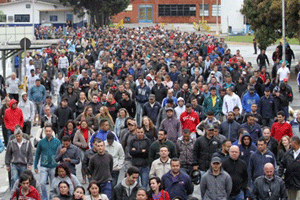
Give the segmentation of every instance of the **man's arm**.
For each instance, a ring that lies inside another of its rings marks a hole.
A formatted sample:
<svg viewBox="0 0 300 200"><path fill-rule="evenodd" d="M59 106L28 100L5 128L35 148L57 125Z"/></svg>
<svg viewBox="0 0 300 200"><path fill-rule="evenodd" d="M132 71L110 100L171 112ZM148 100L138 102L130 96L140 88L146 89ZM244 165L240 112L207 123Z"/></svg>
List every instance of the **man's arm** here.
<svg viewBox="0 0 300 200"><path fill-rule="evenodd" d="M76 165L80 163L80 153L78 148L76 146L75 154L75 158L71 159L73 158L70 158L70 163L75 164Z"/></svg>

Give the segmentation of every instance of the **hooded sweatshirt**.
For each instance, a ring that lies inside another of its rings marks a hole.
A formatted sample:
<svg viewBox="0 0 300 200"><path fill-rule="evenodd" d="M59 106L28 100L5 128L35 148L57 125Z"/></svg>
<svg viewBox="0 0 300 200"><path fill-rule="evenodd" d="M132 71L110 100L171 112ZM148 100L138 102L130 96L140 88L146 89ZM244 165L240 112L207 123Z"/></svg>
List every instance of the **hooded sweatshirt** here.
<svg viewBox="0 0 300 200"><path fill-rule="evenodd" d="M183 106L182 107L178 105L174 110L175 110L177 117L177 119L180 119L180 115L186 110L185 101L184 98L180 97L177 99L177 102L181 100L183 100L184 102Z"/></svg>
<svg viewBox="0 0 300 200"><path fill-rule="evenodd" d="M13 98L10 102L10 108L6 109L4 117L4 120L6 128L12 131L14 131L16 125L20 125L22 128L24 123L23 113L21 109L17 107L18 108L12 109L12 105L18 102L14 99Z"/></svg>
<svg viewBox="0 0 300 200"><path fill-rule="evenodd" d="M120 183L114 188L113 193L113 198L111 199L116 200L120 199L125 200L134 200L136 199L136 195L139 188L140 188L137 181L135 181L133 185L129 186L125 183L126 178L124 178L121 183Z"/></svg>
<svg viewBox="0 0 300 200"><path fill-rule="evenodd" d="M34 105L28 98L26 102L22 99L24 98L20 98L20 103L19 101L18 107L22 110L24 119L25 122L29 121L29 122L33 120L34 115L35 117L35 112ZM22 97L28 93L24 92L22 93Z"/></svg>
<svg viewBox="0 0 300 200"><path fill-rule="evenodd" d="M110 131L104 131L100 129L99 131L93 134L90 140L90 148L94 147L93 146L93 142L94 138L102 139L100 140L102 141L106 141L108 133L110 133L110 132L114 134L115 138L115 141L119 142L119 140L115 133Z"/></svg>
<svg viewBox="0 0 300 200"><path fill-rule="evenodd" d="M240 158L246 162L246 163L248 167L249 161L249 159L251 155L255 152L256 152L257 148L252 141L251 137L249 133L244 133L242 136L241 140L241 144L238 145L240 150ZM245 145L243 140L246 136L250 138L250 145L248 146Z"/></svg>

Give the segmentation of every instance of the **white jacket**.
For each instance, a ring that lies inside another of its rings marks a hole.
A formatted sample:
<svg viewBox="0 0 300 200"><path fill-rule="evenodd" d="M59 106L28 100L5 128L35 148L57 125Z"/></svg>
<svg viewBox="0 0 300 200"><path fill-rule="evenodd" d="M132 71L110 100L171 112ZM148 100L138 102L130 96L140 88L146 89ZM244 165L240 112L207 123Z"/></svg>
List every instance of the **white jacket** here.
<svg viewBox="0 0 300 200"><path fill-rule="evenodd" d="M186 106L184 104L181 108L179 105L174 109L176 113L177 119L180 119L180 115L186 110Z"/></svg>
<svg viewBox="0 0 300 200"><path fill-rule="evenodd" d="M232 96L228 95L228 94L224 96L222 110L223 114L225 115L229 114L227 113L234 110L232 109L236 106L238 106L240 109L240 114L241 114L243 110L240 97L234 93L233 94Z"/></svg>
<svg viewBox="0 0 300 200"><path fill-rule="evenodd" d="M161 162L160 158L157 159L152 162L151 168L149 174L149 178L151 178L155 176L159 177L161 179L163 175L170 171L171 170L171 166L170 165L171 159L169 158L167 162L163 163Z"/></svg>
<svg viewBox="0 0 300 200"><path fill-rule="evenodd" d="M118 170L118 171L123 168L125 159L125 154L122 146L119 142L115 141L114 141L112 145L109 145L106 139L105 144L105 149L108 153L112 155L113 159L113 170Z"/></svg>
<svg viewBox="0 0 300 200"><path fill-rule="evenodd" d="M69 66L69 62L67 57L65 55L64 57L60 57L58 63L58 67L61 68L68 68Z"/></svg>

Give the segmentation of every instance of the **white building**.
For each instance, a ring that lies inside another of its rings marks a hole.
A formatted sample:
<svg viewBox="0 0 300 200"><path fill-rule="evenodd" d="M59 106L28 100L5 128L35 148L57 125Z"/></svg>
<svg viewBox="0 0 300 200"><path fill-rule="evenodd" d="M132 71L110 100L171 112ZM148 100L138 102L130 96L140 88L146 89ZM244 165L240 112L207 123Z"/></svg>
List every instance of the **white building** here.
<svg viewBox="0 0 300 200"><path fill-rule="evenodd" d="M0 4L0 11L4 14L0 18L0 25L13 26L32 26L33 22L35 26L39 25L43 25L66 26L67 21L71 21L75 26L79 26L88 20L86 16L82 18L78 18L72 11L72 7L64 6L58 2L60 0L34 0L34 5L32 0L12 0L12 2L4 3Z"/></svg>
<svg viewBox="0 0 300 200"><path fill-rule="evenodd" d="M244 0L221 0L221 27L222 33L228 33L228 31L232 33L237 32L237 33L244 32L245 32L246 26L244 23L244 17L240 12L243 6Z"/></svg>

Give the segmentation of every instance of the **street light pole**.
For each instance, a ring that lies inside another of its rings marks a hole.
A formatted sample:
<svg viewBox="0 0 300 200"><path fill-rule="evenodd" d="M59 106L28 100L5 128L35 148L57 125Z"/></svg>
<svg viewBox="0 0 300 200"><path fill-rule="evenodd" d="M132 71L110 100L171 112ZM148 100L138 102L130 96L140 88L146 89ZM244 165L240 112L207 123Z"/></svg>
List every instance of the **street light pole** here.
<svg viewBox="0 0 300 200"><path fill-rule="evenodd" d="M282 59L285 64L286 57L285 52L286 51L285 46L285 0L282 0L282 36L283 40L282 45ZM289 64L291 64L290 62Z"/></svg>

